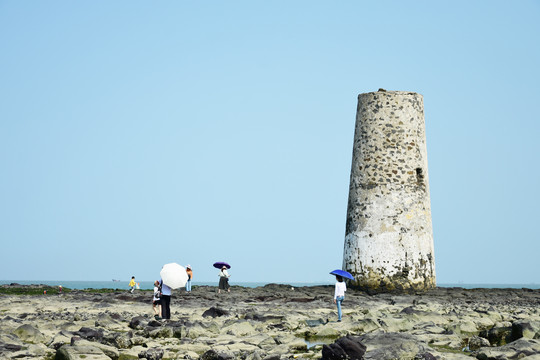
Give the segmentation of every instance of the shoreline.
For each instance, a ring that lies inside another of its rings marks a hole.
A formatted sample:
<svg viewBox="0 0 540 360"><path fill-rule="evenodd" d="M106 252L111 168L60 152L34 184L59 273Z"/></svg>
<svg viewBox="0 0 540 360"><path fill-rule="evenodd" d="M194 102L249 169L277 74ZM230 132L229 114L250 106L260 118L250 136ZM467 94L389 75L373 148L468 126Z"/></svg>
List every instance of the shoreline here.
<svg viewBox="0 0 540 360"><path fill-rule="evenodd" d="M70 281L24 280L0 280L0 287L7 285L26 286L26 285L57 286L61 285L65 288L84 290L82 289L117 289L115 290L128 289L128 281ZM540 284L531 283L527 284L515 283L517 284L477 284L473 283L469 284L459 283L442 283L435 286L438 288L484 289L540 289ZM236 286L246 288L252 288L263 287L267 285L285 285L293 287L308 287L334 285L334 281L326 282L291 282L287 283L283 282L232 282L230 286ZM141 290L149 290L153 289L153 281L139 281ZM218 286L218 281L210 282L193 282L193 286Z"/></svg>

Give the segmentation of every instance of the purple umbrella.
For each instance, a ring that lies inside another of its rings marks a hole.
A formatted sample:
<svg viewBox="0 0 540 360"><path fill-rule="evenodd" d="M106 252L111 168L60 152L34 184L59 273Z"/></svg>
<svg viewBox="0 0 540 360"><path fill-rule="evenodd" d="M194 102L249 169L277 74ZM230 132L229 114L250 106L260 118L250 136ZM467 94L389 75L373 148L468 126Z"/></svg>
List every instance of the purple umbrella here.
<svg viewBox="0 0 540 360"><path fill-rule="evenodd" d="M232 268L231 267L228 263L224 262L217 262L213 264L214 267L220 269L225 266L228 269Z"/></svg>
<svg viewBox="0 0 540 360"><path fill-rule="evenodd" d="M335 271L330 272L330 274L340 276L343 278L348 278L346 279L354 280L354 278L349 272L339 269L333 270Z"/></svg>

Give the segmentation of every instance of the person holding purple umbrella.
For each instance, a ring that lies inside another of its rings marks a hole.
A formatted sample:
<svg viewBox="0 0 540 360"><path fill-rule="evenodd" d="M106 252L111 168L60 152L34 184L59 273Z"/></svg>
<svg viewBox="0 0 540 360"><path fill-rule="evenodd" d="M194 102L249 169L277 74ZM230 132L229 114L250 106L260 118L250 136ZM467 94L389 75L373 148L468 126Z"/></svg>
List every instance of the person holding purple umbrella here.
<svg viewBox="0 0 540 360"><path fill-rule="evenodd" d="M222 265L219 275L219 279L218 294L223 290L228 290L226 291L230 292L229 278L230 276L227 271L227 267L224 265L223 267Z"/></svg>
<svg viewBox="0 0 540 360"><path fill-rule="evenodd" d="M342 318L342 312L341 305L344 299L346 288L346 283L344 282L342 277L338 275L336 275L336 280L334 298L333 302L337 305L338 317L338 322L341 322Z"/></svg>

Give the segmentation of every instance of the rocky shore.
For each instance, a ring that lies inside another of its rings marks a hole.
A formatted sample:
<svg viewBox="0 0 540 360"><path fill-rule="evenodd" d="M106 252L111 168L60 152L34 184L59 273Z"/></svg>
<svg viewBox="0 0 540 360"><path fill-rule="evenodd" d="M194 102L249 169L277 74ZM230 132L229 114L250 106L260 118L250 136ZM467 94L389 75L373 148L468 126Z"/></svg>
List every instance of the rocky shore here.
<svg viewBox="0 0 540 360"><path fill-rule="evenodd" d="M139 291L132 294L125 291L99 292L75 290L63 294L9 295L0 292L0 359L22 358L45 359L199 359L203 360L220 359L363 359L517 359L540 360L540 290L520 289L486 289L438 288L425 293L369 295L360 291L348 290L343 306L343 322L337 322L337 313L332 300L333 286L324 286L293 288L287 285L272 285L256 288L233 287L230 293L216 294L216 287L198 286L189 294L179 290L174 292L171 305L172 319L168 321L156 320L152 317L151 291ZM24 288L20 285L4 285L3 289Z"/></svg>

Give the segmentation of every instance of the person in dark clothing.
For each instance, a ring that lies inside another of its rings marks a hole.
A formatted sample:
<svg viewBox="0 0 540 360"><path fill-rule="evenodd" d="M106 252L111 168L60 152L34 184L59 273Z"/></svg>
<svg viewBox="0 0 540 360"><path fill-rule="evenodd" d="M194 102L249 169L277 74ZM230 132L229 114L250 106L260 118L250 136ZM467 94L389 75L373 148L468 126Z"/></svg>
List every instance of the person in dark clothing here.
<svg viewBox="0 0 540 360"><path fill-rule="evenodd" d="M172 294L172 290L170 287L163 283L163 280L160 281L161 287L161 315L162 319L170 319L171 316L170 311L170 303Z"/></svg>

